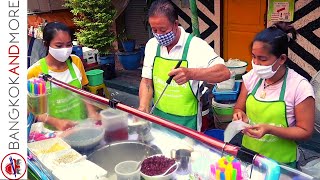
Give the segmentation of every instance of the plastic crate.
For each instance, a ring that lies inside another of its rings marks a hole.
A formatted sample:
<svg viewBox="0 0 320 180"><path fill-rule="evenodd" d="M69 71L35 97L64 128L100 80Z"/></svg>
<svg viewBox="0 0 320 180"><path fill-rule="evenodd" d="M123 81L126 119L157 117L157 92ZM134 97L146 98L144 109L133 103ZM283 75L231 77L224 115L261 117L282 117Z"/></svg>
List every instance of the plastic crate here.
<svg viewBox="0 0 320 180"><path fill-rule="evenodd" d="M217 86L215 85L212 91L213 96L216 101L233 101L237 100L239 94L240 88L240 86L241 82L235 82L235 84L233 90L225 91L217 91Z"/></svg>
<svg viewBox="0 0 320 180"><path fill-rule="evenodd" d="M204 134L217 139L223 141L224 141L224 130L220 129L209 129L211 130L206 130L204 133Z"/></svg>

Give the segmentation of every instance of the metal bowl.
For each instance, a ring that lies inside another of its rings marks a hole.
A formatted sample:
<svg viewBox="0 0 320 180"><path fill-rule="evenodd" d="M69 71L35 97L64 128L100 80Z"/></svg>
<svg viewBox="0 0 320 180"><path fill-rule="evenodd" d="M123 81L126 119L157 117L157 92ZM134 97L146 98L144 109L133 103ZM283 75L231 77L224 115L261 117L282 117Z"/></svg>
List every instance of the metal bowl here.
<svg viewBox="0 0 320 180"><path fill-rule="evenodd" d="M120 142L115 142L107 145L97 150L89 155L88 156L88 160L89 160L95 163L107 171L108 171L108 178L112 180L113 179L115 175L114 168L118 163L131 160L132 161L140 161L144 159L146 157L157 154L162 154L161 150L157 147L153 145L148 145L140 142L134 141L118 141Z"/></svg>

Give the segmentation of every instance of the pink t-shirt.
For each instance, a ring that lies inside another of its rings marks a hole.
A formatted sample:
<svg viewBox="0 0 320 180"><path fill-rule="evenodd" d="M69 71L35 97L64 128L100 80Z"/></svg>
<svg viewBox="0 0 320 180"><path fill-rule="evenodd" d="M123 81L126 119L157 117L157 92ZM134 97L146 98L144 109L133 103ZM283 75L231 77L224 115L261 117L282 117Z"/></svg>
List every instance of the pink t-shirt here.
<svg viewBox="0 0 320 180"><path fill-rule="evenodd" d="M303 77L293 70L289 69L286 82L286 89L284 98L285 104L286 102L287 119L289 126L294 126L296 121L295 116L294 107L303 101L308 97L311 96L315 98L314 92L312 87L308 80ZM263 85L265 80L263 80L255 95L255 98L262 101L272 101L279 100L280 93L283 82L278 84L269 86L265 90L267 96L263 99L259 97L263 89ZM258 82L260 78L252 70L243 76L243 82L245 86L248 91L248 94L251 93Z"/></svg>

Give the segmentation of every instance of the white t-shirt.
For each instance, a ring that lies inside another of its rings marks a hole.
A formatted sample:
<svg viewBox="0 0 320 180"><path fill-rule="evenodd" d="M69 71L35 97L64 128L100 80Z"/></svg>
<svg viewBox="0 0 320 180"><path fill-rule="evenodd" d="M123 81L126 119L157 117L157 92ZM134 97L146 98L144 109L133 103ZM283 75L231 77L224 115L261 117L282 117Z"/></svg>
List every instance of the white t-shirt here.
<svg viewBox="0 0 320 180"><path fill-rule="evenodd" d="M75 74L77 78L83 86L89 83L81 60L78 56L74 55L71 55L72 60L72 64ZM69 68L67 67L64 69L59 71L55 70L53 70L49 65L48 68L48 74L55 78L56 79L65 83L69 83L73 80L74 80L71 75L70 72ZM28 68L27 74L27 78L29 79L38 77L42 72L43 74L41 66L39 59L37 62L33 64L30 68ZM56 87L56 85L52 83L52 87Z"/></svg>
<svg viewBox="0 0 320 180"><path fill-rule="evenodd" d="M313 89L311 85L308 80L303 77L293 70L289 68L286 82L286 86L284 100L286 104L287 118L289 126L294 126L296 122L294 108L296 106L308 97L310 96L314 98L315 97ZM263 90L263 85L265 80L263 80L255 95L255 98L262 101L272 101L279 100L281 89L283 82L272 86L270 86L265 89L266 95L265 99L260 98L260 95ZM252 70L243 76L243 82L245 86L248 91L248 94L251 93L258 82L260 78Z"/></svg>
<svg viewBox="0 0 320 180"><path fill-rule="evenodd" d="M216 64L224 64L224 60L215 53L213 48L205 41L197 37L193 37L190 43L187 57L188 63L188 68L203 68L210 67ZM142 77L152 79L152 71L153 67L154 59L157 50L158 42L155 38L151 38L147 43L145 49L145 54L144 63L142 71ZM160 46L160 56L167 59L181 59L183 52L185 44L189 35L182 27L179 27L181 31L181 35L179 40L177 44L170 50L169 54L165 46ZM195 95L198 87L198 81L194 80L190 80L191 87ZM201 80L200 85L203 84Z"/></svg>

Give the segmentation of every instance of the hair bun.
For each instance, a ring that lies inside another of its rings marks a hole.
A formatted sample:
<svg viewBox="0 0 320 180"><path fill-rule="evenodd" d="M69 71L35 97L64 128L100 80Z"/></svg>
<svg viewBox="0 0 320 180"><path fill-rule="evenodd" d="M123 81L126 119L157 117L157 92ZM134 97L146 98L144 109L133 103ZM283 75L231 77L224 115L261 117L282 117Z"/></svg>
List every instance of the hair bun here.
<svg viewBox="0 0 320 180"><path fill-rule="evenodd" d="M281 30L286 33L288 37L288 41L290 41L290 39L295 40L297 35L297 32L295 28L288 22L286 22L280 21L275 23L271 26L274 27L275 27Z"/></svg>

